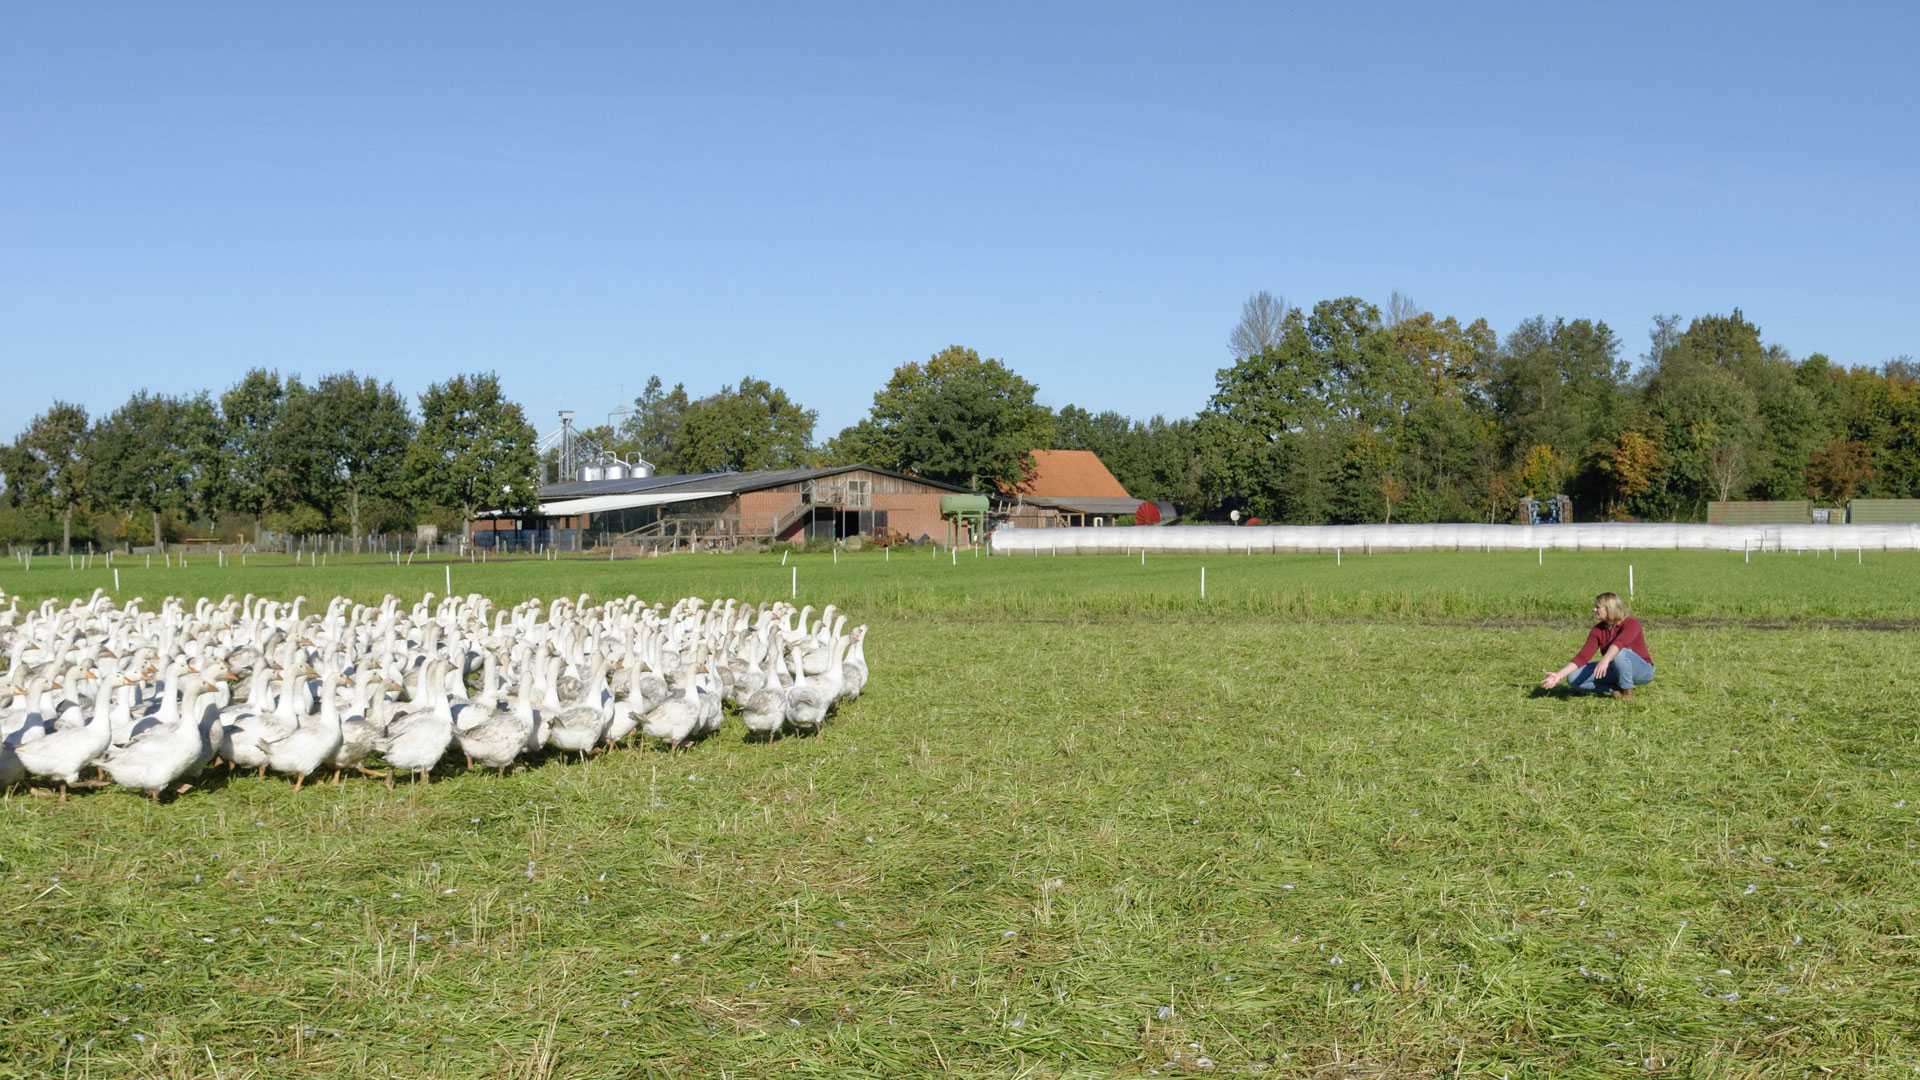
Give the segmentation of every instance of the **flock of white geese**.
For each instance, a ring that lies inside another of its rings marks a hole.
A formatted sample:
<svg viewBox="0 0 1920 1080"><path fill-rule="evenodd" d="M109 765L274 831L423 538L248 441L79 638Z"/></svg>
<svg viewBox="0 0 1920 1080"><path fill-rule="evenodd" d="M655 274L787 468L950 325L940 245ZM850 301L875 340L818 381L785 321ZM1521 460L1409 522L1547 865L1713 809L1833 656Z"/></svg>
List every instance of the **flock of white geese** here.
<svg viewBox="0 0 1920 1080"><path fill-rule="evenodd" d="M0 677L0 792L34 779L56 785L63 801L70 787L118 785L151 795L184 790L210 765L289 775L296 790L315 774L356 772L393 781L396 770L423 780L445 758L502 771L543 752L586 754L641 738L678 748L721 729L730 704L753 738L818 731L839 701L858 697L868 680L864 625L847 631L845 617L829 604L816 619L813 608L686 598L666 607L630 596L594 605L588 599L530 600L504 610L479 595L424 599L408 608L392 595L375 607L334 598L322 612L262 598L186 601L169 598L151 613L98 592L61 608L52 599L23 614L16 597L0 615L0 648L8 662Z"/></svg>

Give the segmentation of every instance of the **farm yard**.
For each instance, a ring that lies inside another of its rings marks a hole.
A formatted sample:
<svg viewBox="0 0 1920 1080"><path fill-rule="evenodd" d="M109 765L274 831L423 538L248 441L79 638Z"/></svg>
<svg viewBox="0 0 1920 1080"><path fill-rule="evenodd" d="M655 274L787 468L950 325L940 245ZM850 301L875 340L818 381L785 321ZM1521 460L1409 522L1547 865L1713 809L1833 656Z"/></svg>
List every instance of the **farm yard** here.
<svg viewBox="0 0 1920 1080"><path fill-rule="evenodd" d="M748 743L737 720L683 752L627 748L502 775L444 766L431 785L313 785L209 772L194 789L156 805L124 789L76 793L68 802L15 791L0 808L0 1074L91 1076L1185 1074L1296 1076L1909 1075L1920 1062L1920 736L1912 710L1920 557L1640 552L1416 555L992 559L921 551L397 565L370 558L314 567L258 556L247 567L121 568L120 598L241 595L416 599L445 585L510 604L530 597L730 597L839 605L871 628L872 683L816 736ZM1625 587L1629 561L1660 678L1633 702L1533 696L1530 688L1577 647L1594 592ZM0 565L0 588L24 608L112 587L110 569Z"/></svg>

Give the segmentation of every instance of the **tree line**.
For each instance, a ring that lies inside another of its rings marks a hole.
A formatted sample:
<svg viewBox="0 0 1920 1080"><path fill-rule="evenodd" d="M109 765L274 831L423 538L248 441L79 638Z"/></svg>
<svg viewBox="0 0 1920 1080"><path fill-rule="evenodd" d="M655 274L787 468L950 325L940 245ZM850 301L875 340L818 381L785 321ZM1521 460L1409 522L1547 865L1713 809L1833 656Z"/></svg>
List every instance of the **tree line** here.
<svg viewBox="0 0 1920 1080"><path fill-rule="evenodd" d="M1507 521L1525 498L1569 494L1581 519L1699 520L1712 499L1808 499L1838 506L1855 497L1920 497L1920 367L1904 357L1877 367L1842 367L1819 352L1797 360L1739 312L1695 318L1656 317L1637 363L1604 320L1529 318L1502 338L1485 320L1438 316L1396 293L1384 308L1357 297L1334 298L1303 310L1262 291L1249 298L1229 336L1230 364L1217 370L1210 400L1195 416L1139 418L1068 404L1056 410L1037 404L1038 388L1000 361L958 345L899 368L875 394L867 417L814 446L814 413L754 379L701 400L652 380L626 423L602 434L674 472L864 462L980 489L1016 485L1032 466L1027 451L1042 447L1094 450L1132 495L1175 504L1189 518L1222 518L1235 510L1263 520L1297 523ZM727 440L690 432L717 426L721 415L777 418Z"/></svg>
<svg viewBox="0 0 1920 1080"><path fill-rule="evenodd" d="M506 400L494 374L459 375L419 394L417 410L387 382L350 372L326 375L311 383L256 368L222 394L163 395L141 390L107 416L92 419L80 405L57 401L0 451L0 542L57 543L68 552L77 537L99 545L165 545L197 528L230 543L237 527L291 534L337 533L355 538L432 522L456 529L483 506L532 504L536 497L536 436L519 405Z"/></svg>
<svg viewBox="0 0 1920 1080"><path fill-rule="evenodd" d="M700 397L652 377L620 423L581 432L602 449L642 456L664 474L864 463L979 489L1020 484L1038 447L1096 451L1132 495L1175 504L1187 518L1247 517L1295 523L1509 521L1522 497L1570 493L1581 519L1696 520L1715 498L1811 499L1838 506L1855 497L1920 497L1920 368L1905 357L1878 367L1844 367L1817 353L1796 360L1742 314L1656 318L1637 364L1603 320L1531 317L1502 338L1485 321L1436 316L1396 293L1384 308L1355 296L1323 300L1304 310L1262 291L1247 300L1207 404L1195 416L1142 418L1038 403L1039 387L999 360L958 345L896 368L858 423L816 441L817 413L767 381L749 376ZM456 529L481 508L526 509L536 502L541 469L534 430L492 374L463 375L428 388L415 407L386 383L347 371L308 383L255 369L224 393L171 397L142 392L102 419L58 401L0 452L0 541L164 543L168 530L242 520L279 532L366 535L431 521Z"/></svg>

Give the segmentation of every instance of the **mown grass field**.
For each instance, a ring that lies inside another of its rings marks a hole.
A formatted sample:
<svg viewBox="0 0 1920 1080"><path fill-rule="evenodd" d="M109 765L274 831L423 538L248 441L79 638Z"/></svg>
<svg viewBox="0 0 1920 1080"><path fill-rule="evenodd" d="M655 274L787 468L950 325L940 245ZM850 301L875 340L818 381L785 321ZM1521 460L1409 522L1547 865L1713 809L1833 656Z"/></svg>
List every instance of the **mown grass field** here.
<svg viewBox="0 0 1920 1080"><path fill-rule="evenodd" d="M159 807L119 790L55 801L16 793L0 810L0 1074L95 1076L1163 1075L1368 1076L1911 1076L1920 1064L1920 665L1913 648L1920 559L1633 552L1638 600L1660 672L1634 702L1533 697L1528 688L1577 646L1592 593L1625 586L1625 557L1597 554L1400 556L1210 560L1203 604L1196 559L936 559L798 556L802 601L841 603L870 625L874 682L817 737L749 746L736 725L684 754L631 750L501 777L453 772L417 791L360 783L296 794L279 779L215 782ZM776 555L453 566L455 588L507 600L582 592L783 598L792 580ZM123 571L123 594L413 595L442 587L444 569L367 564ZM0 588L27 599L86 593L104 577L37 563L0 568Z"/></svg>

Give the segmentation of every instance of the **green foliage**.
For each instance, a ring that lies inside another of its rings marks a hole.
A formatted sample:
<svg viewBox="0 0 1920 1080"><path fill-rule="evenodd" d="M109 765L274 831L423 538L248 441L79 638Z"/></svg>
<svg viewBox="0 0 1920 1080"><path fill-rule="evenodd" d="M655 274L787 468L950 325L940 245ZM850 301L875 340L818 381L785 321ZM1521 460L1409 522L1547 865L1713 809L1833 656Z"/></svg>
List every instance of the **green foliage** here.
<svg viewBox="0 0 1920 1080"><path fill-rule="evenodd" d="M71 551L73 515L87 508L95 496L91 445L93 434L85 408L67 402L58 402L34 419L18 439L6 461L10 495L24 505L59 518L62 523L62 552Z"/></svg>
<svg viewBox="0 0 1920 1080"><path fill-rule="evenodd" d="M681 431L685 415L691 404L683 384L676 384L671 391L665 390L661 379L655 375L650 377L642 393L634 400L634 412L622 425L620 434L626 443L662 472L676 471L677 452L681 442Z"/></svg>
<svg viewBox="0 0 1920 1080"><path fill-rule="evenodd" d="M222 450L226 459L227 486L221 506L262 517L289 495L288 464L279 442L290 434L282 422L287 398L298 389L297 379L283 380L277 371L253 369L222 395L220 401Z"/></svg>
<svg viewBox="0 0 1920 1080"><path fill-rule="evenodd" d="M807 463L817 412L801 407L782 389L748 375L736 386L726 385L717 392L688 404L678 421L677 444L669 458L674 471L690 473L722 471L743 471L799 467Z"/></svg>
<svg viewBox="0 0 1920 1080"><path fill-rule="evenodd" d="M1542 443L1529 447L1516 469L1517 488L1520 493L1536 499L1548 498L1562 492L1568 469L1565 459L1549 444Z"/></svg>
<svg viewBox="0 0 1920 1080"><path fill-rule="evenodd" d="M97 425L91 444L92 472L102 498L124 507L146 511L153 525L148 534L160 533L160 515L168 510L187 515L210 506L223 485L218 414L206 393L190 398L168 397L141 391Z"/></svg>
<svg viewBox="0 0 1920 1080"><path fill-rule="evenodd" d="M405 401L389 383L347 372L322 377L311 389L293 382L287 394L273 444L285 464L290 496L279 503L290 510L300 504L319 512L331 527L359 539L367 533L366 506L372 501L399 502L407 498L408 473L404 463L415 435L415 425Z"/></svg>
<svg viewBox="0 0 1920 1080"><path fill-rule="evenodd" d="M869 463L975 489L1017 486L1032 470L1031 450L1048 447L1054 434L1051 412L1035 402L1037 388L996 359L982 359L975 350L953 345L924 362L901 365L874 398L868 419L841 434L836 446L863 451Z"/></svg>
<svg viewBox="0 0 1920 1080"><path fill-rule="evenodd" d="M518 404L505 399L496 373L461 375L430 387L420 397L421 423L406 453L406 470L412 495L421 502L460 510L463 529L469 527L473 514L480 509L527 510L538 503L538 465L534 448L537 436Z"/></svg>

